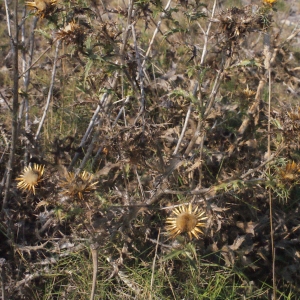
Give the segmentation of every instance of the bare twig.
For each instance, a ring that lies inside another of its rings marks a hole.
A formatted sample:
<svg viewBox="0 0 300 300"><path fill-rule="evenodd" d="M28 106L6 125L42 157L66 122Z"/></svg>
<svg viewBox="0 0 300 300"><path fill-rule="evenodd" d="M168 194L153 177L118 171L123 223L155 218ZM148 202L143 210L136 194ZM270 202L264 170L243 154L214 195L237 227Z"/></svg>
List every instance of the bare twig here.
<svg viewBox="0 0 300 300"><path fill-rule="evenodd" d="M202 54L201 58L200 65L203 65L206 57L207 52L208 40L209 35L212 24L212 21L211 21L214 16L216 8L217 0L215 0L213 6L211 17L208 26L206 33L201 26L200 23L197 22L204 35L204 42Z"/></svg>
<svg viewBox="0 0 300 300"><path fill-rule="evenodd" d="M20 78L29 70L45 55L52 47L52 45L58 40L57 37L47 49L46 47L46 49L32 64L24 71L19 75L19 79Z"/></svg>
<svg viewBox="0 0 300 300"><path fill-rule="evenodd" d="M150 52L156 36L159 31L160 26L162 22L162 18L165 16L165 12L163 12L161 15L160 19L154 32L152 38L150 42L147 50L142 63L142 67L144 67L147 59L148 59ZM166 11L168 10L172 1L173 0L169 0L166 5L164 9L164 11Z"/></svg>
<svg viewBox="0 0 300 300"><path fill-rule="evenodd" d="M12 111L12 109L8 102L2 93L0 91L0 95L3 100L7 106L10 111L11 113Z"/></svg>
<svg viewBox="0 0 300 300"><path fill-rule="evenodd" d="M40 122L35 136L35 140L37 140L39 136L43 125L49 108L51 99L53 92L54 84L55 80L56 72L58 57L60 42L61 41L58 41L56 47L55 55L52 72L51 81L49 88L46 104L44 110L43 115Z"/></svg>
<svg viewBox="0 0 300 300"><path fill-rule="evenodd" d="M182 129L181 134L179 138L175 149L173 153L173 155L176 155L178 151L183 138L186 130L187 128L188 123L192 109L192 104L190 104L187 112L183 128Z"/></svg>
<svg viewBox="0 0 300 300"><path fill-rule="evenodd" d="M79 148L80 149L84 146L95 124L98 119L98 115L101 109L102 105L102 104L105 100L107 96L107 93L105 93L102 97L102 98L95 111L91 119L88 127L80 143ZM68 169L71 171L78 159L80 155L80 153L78 152L76 152L70 165Z"/></svg>
<svg viewBox="0 0 300 300"><path fill-rule="evenodd" d="M10 17L9 8L7 0L4 1L5 3L6 18L7 24L8 36L10 37L12 45L13 47L13 39L11 29L11 24Z"/></svg>

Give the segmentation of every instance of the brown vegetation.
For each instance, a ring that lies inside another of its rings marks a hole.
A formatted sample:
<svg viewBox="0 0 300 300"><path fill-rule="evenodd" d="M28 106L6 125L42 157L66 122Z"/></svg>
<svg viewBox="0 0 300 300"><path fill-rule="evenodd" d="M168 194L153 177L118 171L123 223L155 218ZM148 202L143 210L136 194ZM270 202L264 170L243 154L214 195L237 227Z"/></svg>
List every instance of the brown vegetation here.
<svg viewBox="0 0 300 300"><path fill-rule="evenodd" d="M251 5L238 1L221 3L208 1L75 1L40 1L20 3L14 8L8 3L0 4L0 16L3 39L0 79L0 167L1 183L0 262L3 299L271 299L296 299L300 289L300 225L300 193L299 184L300 162L299 135L300 123L300 30L292 15L300 13L300 4L272 0L254 1ZM28 12L26 6L34 9Z"/></svg>

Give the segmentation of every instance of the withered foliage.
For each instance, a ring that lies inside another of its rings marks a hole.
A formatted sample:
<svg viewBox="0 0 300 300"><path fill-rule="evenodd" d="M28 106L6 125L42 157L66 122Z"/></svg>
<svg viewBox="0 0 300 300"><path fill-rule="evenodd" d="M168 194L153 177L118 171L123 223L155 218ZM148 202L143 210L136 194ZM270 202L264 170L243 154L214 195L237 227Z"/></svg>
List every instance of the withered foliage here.
<svg viewBox="0 0 300 300"><path fill-rule="evenodd" d="M67 45L72 44L82 44L84 40L85 35L84 30L84 28L78 24L77 24L75 20L73 20L67 24L64 28L57 31L56 35L58 39L64 41Z"/></svg>
<svg viewBox="0 0 300 300"><path fill-rule="evenodd" d="M231 288L235 283L240 287L234 299L251 298L254 293L270 296L272 283L272 249L270 230L270 207L272 203L277 287L284 294L287 286L294 294L300 287L300 245L299 241L300 109L297 103L300 93L299 42L284 25L278 29L282 15L276 11L274 1L265 0L253 5L234 7L218 7L214 13L211 2L177 1L166 7L166 1L131 1L131 8L126 1L118 6L112 1L90 1L88 6L79 1L67 2L50 2L43 8L36 2L26 2L40 18L34 43L24 43L24 60L31 49L28 45L37 45L29 85L23 88L21 112L26 112L26 127L20 118L18 143L9 200L9 210L2 215L0 237L0 257L6 258L7 290L11 299L30 298L32 289L41 298L48 287L53 286L53 293L66 286L63 298L71 299L72 287L77 286L86 297L87 289L80 286L69 263L60 263L63 256L72 259L72 252L81 249L87 258L86 245L97 245L103 263L98 270L98 284L113 282L101 287L114 296L132 295L137 299L148 298L151 292L158 299L167 299L175 287L179 298L193 299L194 295L184 290L193 279L200 295L205 293L211 274L238 269L243 275L228 281ZM155 270L163 271L162 285L167 286L161 291L145 291L147 284L130 282L124 271L141 266L152 266L155 254ZM5 178L11 135L11 118L0 114L0 174ZM12 97L7 79L1 87L0 109L9 113ZM60 40L57 57L50 51L41 55L46 47L45 36L52 41ZM269 73L272 85L271 109L267 105ZM35 138L43 113L47 114L41 135ZM266 66L265 46L270 46L270 74ZM204 258L208 272L201 268L201 274L196 266ZM61 280L47 281L59 274ZM45 104L46 98L50 99L48 112ZM28 169L29 164L44 166ZM12 266L17 266L20 271L14 272ZM48 83L52 75L53 87ZM18 187L31 192L23 193ZM273 197L270 204L269 191ZM271 155L268 151L269 139Z"/></svg>

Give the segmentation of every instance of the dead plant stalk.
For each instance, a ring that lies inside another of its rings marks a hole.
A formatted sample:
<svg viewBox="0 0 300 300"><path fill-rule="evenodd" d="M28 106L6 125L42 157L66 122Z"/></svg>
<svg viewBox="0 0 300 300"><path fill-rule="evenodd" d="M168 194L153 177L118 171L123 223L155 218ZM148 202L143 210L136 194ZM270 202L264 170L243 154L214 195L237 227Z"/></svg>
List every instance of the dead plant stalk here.
<svg viewBox="0 0 300 300"><path fill-rule="evenodd" d="M9 36L11 40L11 47L13 54L13 96L12 119L12 139L10 148L9 159L7 167L6 181L4 193L4 197L2 207L2 214L7 207L9 191L12 178L12 170L14 163L14 158L16 147L17 138L18 132L18 108L19 104L18 99L18 92L19 86L18 77L19 79L18 72L18 48L19 40L18 42L19 37L18 16L18 1L16 0L14 3L14 17L15 31L15 35L13 38L11 31L11 27L9 15L9 11L8 4L7 0L5 0L5 4L7 17L7 24Z"/></svg>

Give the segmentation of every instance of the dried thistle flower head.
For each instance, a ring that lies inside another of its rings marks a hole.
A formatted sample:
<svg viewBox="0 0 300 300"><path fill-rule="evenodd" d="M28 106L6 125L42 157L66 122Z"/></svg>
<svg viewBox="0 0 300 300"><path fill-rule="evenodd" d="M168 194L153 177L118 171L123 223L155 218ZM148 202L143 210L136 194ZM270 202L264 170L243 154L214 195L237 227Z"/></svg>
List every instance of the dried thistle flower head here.
<svg viewBox="0 0 300 300"><path fill-rule="evenodd" d="M233 7L224 11L223 11L219 14L218 18L221 23L222 28L222 32L226 34L229 39L235 40L239 38L240 37L245 36L246 33L250 31L250 29L253 25L253 21L254 17L250 6L249 6L241 8Z"/></svg>
<svg viewBox="0 0 300 300"><path fill-rule="evenodd" d="M299 121L300 119L300 107L297 107L299 108L294 111L288 112L288 115L292 121Z"/></svg>
<svg viewBox="0 0 300 300"><path fill-rule="evenodd" d="M225 43L228 47L228 41L235 43L231 46L237 46L239 45L238 41L244 38L246 34L255 31L265 31L271 24L273 15L269 14L270 10L268 6L264 6L258 10L252 9L255 8L251 5L248 5L241 8L233 7L223 11L218 15L217 14L216 19L220 24L220 33L224 34L226 38ZM219 44L224 46L224 43Z"/></svg>
<svg viewBox="0 0 300 300"><path fill-rule="evenodd" d="M85 171L84 171L76 176L75 173L71 172L66 172L65 177L61 183L60 182L60 186L63 188L63 194L71 196L78 196L80 200L84 199L83 195L84 193L88 193L94 189L95 189L95 185L99 182L93 182L94 177L93 174L91 174Z"/></svg>
<svg viewBox="0 0 300 300"><path fill-rule="evenodd" d="M248 98L250 98L256 94L256 92L249 89L248 85L246 86L248 87L241 92Z"/></svg>
<svg viewBox="0 0 300 300"><path fill-rule="evenodd" d="M166 223L169 224L165 227L169 232L172 238L174 238L178 235L182 233L187 233L191 240L193 235L197 240L199 237L199 233L203 233L200 228L205 226L206 223L200 222L207 219L205 215L205 211L201 210L197 206L193 211L191 202L188 206L184 205L179 206L179 207L174 209L173 212L175 215L175 217L171 217L167 219Z"/></svg>
<svg viewBox="0 0 300 300"><path fill-rule="evenodd" d="M51 14L55 9L57 4L57 0L37 0L33 1L29 1L25 2L25 5L32 9L35 9L36 11L36 15L37 15L42 18L43 18L46 16Z"/></svg>
<svg viewBox="0 0 300 300"><path fill-rule="evenodd" d="M263 3L268 5L273 6L275 3L276 5L277 0L263 0Z"/></svg>
<svg viewBox="0 0 300 300"><path fill-rule="evenodd" d="M42 165L34 164L34 166L33 167L29 166L24 168L22 175L15 180L20 181L17 186L19 189L26 190L35 194L35 188L41 180L42 176L44 172L44 166Z"/></svg>
<svg viewBox="0 0 300 300"><path fill-rule="evenodd" d="M300 166L293 161L286 164L286 166L279 171L279 174L281 181L286 182L291 182L295 181L299 178L300 172Z"/></svg>
<svg viewBox="0 0 300 300"><path fill-rule="evenodd" d="M56 35L59 40L63 40L68 44L72 43L77 44L83 42L84 32L79 24L76 23L75 20L73 20L67 24L63 29L58 30L58 33L57 31Z"/></svg>

